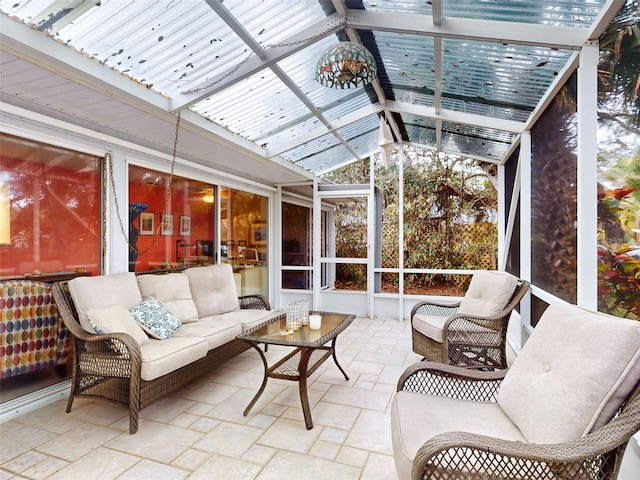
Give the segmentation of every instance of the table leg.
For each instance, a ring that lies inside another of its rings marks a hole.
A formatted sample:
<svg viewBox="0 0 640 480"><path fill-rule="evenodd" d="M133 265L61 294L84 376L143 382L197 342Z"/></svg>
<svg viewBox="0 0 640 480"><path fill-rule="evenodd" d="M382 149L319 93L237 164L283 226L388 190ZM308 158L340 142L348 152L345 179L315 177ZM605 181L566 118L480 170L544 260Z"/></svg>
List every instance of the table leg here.
<svg viewBox="0 0 640 480"><path fill-rule="evenodd" d="M251 409L253 407L264 391L267 383L268 377L268 366L266 358L258 344L251 342L249 342L252 347L257 350L262 360L264 368L264 376L263 381L258 391L253 398L244 411L243 414L246 417Z"/></svg>
<svg viewBox="0 0 640 480"><path fill-rule="evenodd" d="M310 407L309 406L307 386L307 373L308 365L313 349L311 348L303 348L301 351L301 355L299 365L299 373L300 377L298 382L299 384L299 391L303 413L307 430L313 429L313 424Z"/></svg>
<svg viewBox="0 0 640 480"><path fill-rule="evenodd" d="M333 359L335 363L344 376L347 381L349 380L349 377L339 363L337 359L335 346L337 338L337 337L332 340L332 344L331 346Z"/></svg>

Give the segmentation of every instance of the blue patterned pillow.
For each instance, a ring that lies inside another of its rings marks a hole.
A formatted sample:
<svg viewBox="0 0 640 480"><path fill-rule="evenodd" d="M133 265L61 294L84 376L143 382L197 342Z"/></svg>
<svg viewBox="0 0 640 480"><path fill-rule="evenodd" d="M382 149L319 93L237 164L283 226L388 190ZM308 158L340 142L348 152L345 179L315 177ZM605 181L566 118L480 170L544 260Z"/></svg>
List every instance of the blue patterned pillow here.
<svg viewBox="0 0 640 480"><path fill-rule="evenodd" d="M158 339L164 339L168 338L180 328L182 324L167 308L161 301L154 297L147 297L142 303L132 307L129 310L134 318L147 333L151 336Z"/></svg>

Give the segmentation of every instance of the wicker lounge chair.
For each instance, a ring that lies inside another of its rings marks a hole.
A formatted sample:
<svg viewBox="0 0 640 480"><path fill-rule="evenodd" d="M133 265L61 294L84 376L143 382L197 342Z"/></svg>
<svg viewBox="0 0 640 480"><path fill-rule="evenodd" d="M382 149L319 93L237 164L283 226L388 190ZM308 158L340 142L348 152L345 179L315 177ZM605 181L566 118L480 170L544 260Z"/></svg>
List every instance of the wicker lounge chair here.
<svg viewBox="0 0 640 480"><path fill-rule="evenodd" d="M393 448L399 480L438 479L616 479L628 440L640 429L640 322L589 312L570 305L550 306L522 351L509 370L484 371L424 361L409 367L399 380L391 411Z"/></svg>
<svg viewBox="0 0 640 480"><path fill-rule="evenodd" d="M413 307L411 314L413 351L431 361L463 366L474 366L503 369L507 368L506 347L506 336L508 324L511 313L529 288L529 282L515 277L505 272L487 271L479 271L474 274L468 290L461 302L420 302Z"/></svg>

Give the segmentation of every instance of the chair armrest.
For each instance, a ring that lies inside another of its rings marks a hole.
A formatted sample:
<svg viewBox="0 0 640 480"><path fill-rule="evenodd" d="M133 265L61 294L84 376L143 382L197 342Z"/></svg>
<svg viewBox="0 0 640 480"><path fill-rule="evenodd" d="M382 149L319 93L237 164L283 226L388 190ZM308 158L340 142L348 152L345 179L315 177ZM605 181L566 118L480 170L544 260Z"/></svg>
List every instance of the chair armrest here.
<svg viewBox="0 0 640 480"><path fill-rule="evenodd" d="M254 295L249 295L238 297L240 304L240 309L248 309L271 310L269 302L263 295L256 294Z"/></svg>
<svg viewBox="0 0 640 480"><path fill-rule="evenodd" d="M500 384L506 373L506 370L482 371L433 362L422 361L408 367L400 377L397 386L397 391L407 391L453 398L480 401L495 401Z"/></svg>
<svg viewBox="0 0 640 480"><path fill-rule="evenodd" d="M447 317L456 313L461 302L459 301L448 301L423 301L418 303L413 307L410 316L411 320L415 314L423 314L443 316Z"/></svg>

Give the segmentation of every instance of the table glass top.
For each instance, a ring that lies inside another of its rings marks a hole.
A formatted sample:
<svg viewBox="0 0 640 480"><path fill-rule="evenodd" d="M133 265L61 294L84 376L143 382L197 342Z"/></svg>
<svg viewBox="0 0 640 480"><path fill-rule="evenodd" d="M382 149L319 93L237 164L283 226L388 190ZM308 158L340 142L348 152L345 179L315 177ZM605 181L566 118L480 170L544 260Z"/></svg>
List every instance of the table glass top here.
<svg viewBox="0 0 640 480"><path fill-rule="evenodd" d="M263 343L297 346L319 346L323 345L334 338L354 320L355 316L347 314L323 312L309 312L312 314L318 314L322 316L321 328L317 330L310 329L308 325L302 327L297 331L286 330L286 319L284 314L267 324L245 333L238 336L238 338Z"/></svg>

